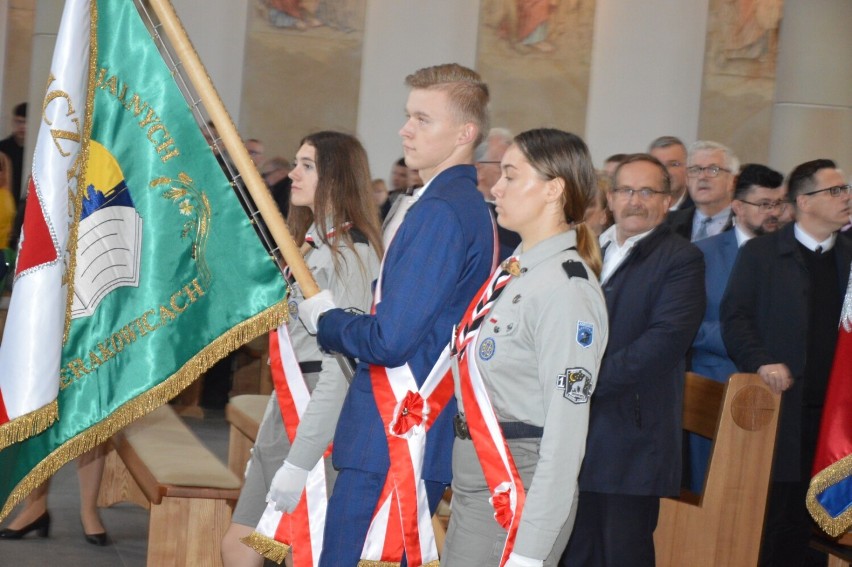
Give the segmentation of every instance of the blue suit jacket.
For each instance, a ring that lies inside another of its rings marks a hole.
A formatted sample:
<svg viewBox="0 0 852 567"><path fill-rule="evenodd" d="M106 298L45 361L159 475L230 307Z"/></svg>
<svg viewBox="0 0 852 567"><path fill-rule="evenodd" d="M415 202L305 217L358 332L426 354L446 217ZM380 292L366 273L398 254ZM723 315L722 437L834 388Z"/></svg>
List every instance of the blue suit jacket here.
<svg viewBox="0 0 852 567"><path fill-rule="evenodd" d="M682 411L685 356L699 326L705 309L704 266L701 253L683 238L673 233L668 225L662 224L637 244L603 286L608 309L610 334L591 406L587 448L579 480L581 490L608 494L665 496L679 494L682 462Z"/></svg>
<svg viewBox="0 0 852 567"><path fill-rule="evenodd" d="M700 241L694 244L704 253L705 269L705 283L707 302L705 315L693 344L692 359L692 371L721 382L726 382L730 375L738 371L729 356L721 335L720 311L721 301L729 280L739 249L735 230L729 230L717 235Z"/></svg>
<svg viewBox="0 0 852 567"><path fill-rule="evenodd" d="M491 273L494 253L493 231L489 209L476 188L476 170L464 164L447 169L434 178L426 191L407 213L386 254L382 274L382 299L374 315L354 315L337 309L327 312L320 320L318 338L322 348L343 353L360 361L342 409L334 439L333 463L336 468L349 468L385 474L389 467L387 440L374 398L368 364L396 367L408 362L418 384L422 384L444 347L449 343L453 326L460 321L470 301ZM445 482L451 480L452 420L457 408L453 399L428 433L423 473L423 479Z"/></svg>

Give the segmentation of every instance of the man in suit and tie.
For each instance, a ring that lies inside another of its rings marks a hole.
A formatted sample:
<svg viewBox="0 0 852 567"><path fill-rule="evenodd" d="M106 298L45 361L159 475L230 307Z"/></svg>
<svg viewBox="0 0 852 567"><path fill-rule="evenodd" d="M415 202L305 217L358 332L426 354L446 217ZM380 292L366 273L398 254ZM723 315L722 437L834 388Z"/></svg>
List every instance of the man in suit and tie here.
<svg viewBox="0 0 852 567"><path fill-rule="evenodd" d="M324 349L345 354L360 361L339 418L334 441L333 464L340 472L329 502L321 567L357 566L391 465L386 427L381 416L394 413L393 393L387 392L393 377L405 376L406 381L421 387L474 295L491 273L495 260L494 230L488 207L477 189L474 150L488 130L488 89L475 72L454 63L421 69L405 79L411 89L406 107L407 120L400 131L407 166L418 171L425 185L415 193L416 201L411 205L388 248L376 286L373 314L351 314L335 308L326 290L302 303L299 316L310 329L318 327L318 341ZM427 434L421 474L426 486L429 506L433 513L451 477L451 452L454 438L452 416L456 414L455 401L451 399ZM405 517L406 530L417 524L417 518ZM395 526L387 524L387 538L392 538ZM417 496L401 493L400 498Z"/></svg>
<svg viewBox="0 0 852 567"><path fill-rule="evenodd" d="M838 232L849 220L851 186L832 160L818 159L801 164L792 171L787 182L790 201L796 205L795 221L773 233L747 242L737 256L721 306L722 335L727 351L737 368L745 372L756 372L782 399L775 454L759 565L825 565L825 556L815 558L808 545L812 523L805 506L805 497L810 479L823 405L838 333L838 323L849 277L852 258L852 241L838 237Z"/></svg>
<svg viewBox="0 0 852 567"><path fill-rule="evenodd" d="M667 219L674 232L693 242L715 235L732 227L732 215L731 204L733 193L734 182L739 170L739 161L730 148L716 142L708 141L697 141L690 147L686 170L689 194L695 206L672 212Z"/></svg>
<svg viewBox="0 0 852 567"><path fill-rule="evenodd" d="M732 207L734 215L734 228L717 235L700 241L695 244L703 252L705 264L705 287L707 299L706 312L692 347L691 358L691 371L724 383L738 369L729 357L722 340L720 320L720 304L740 247L752 238L778 230L781 225L780 218L790 204L786 201L786 190L781 173L759 164L748 164L742 168L735 185ZM702 491L711 444L710 440L695 434L689 434L689 465L686 485L697 494Z"/></svg>
<svg viewBox="0 0 852 567"><path fill-rule="evenodd" d="M666 168L670 175L672 187L672 203L669 210L675 211L695 206L687 190L687 176L686 172L687 162L687 148L679 138L672 136L661 136L652 141L648 149L648 153L659 160Z"/></svg>
<svg viewBox="0 0 852 567"><path fill-rule="evenodd" d="M686 353L704 314L704 264L700 252L663 223L671 203L670 180L665 166L648 154L634 154L618 166L608 199L616 224L600 236L604 257L601 279L609 314L610 336L592 401L586 452L579 479L580 491L578 509L571 540L560 564L569 567L653 567L655 563L653 533L657 523L660 497L676 495L680 490L683 389Z"/></svg>

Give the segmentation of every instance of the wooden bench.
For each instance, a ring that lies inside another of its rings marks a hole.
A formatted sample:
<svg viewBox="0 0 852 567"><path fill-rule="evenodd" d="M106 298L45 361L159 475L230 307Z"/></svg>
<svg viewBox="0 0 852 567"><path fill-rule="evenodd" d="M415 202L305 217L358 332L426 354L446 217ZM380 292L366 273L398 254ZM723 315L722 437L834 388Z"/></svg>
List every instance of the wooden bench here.
<svg viewBox="0 0 852 567"><path fill-rule="evenodd" d="M733 374L725 385L691 373L686 374L683 429L714 439L703 496L684 491L679 499L665 498L661 500L660 517L654 536L658 567L755 566L758 558L777 429L780 396L773 394L757 374Z"/></svg>
<svg viewBox="0 0 852 567"><path fill-rule="evenodd" d="M232 397L225 409L225 416L230 425L228 457L228 467L235 474L242 479L252 448L257 437L258 430L270 398L270 395L254 394L245 394Z"/></svg>
<svg viewBox="0 0 852 567"><path fill-rule="evenodd" d="M98 501L99 506L108 506L121 501L130 501L150 510L147 563L148 567L199 566L218 566L222 565L220 542L230 522L232 508L239 496L241 480L208 450L167 404L128 426L111 439Z"/></svg>

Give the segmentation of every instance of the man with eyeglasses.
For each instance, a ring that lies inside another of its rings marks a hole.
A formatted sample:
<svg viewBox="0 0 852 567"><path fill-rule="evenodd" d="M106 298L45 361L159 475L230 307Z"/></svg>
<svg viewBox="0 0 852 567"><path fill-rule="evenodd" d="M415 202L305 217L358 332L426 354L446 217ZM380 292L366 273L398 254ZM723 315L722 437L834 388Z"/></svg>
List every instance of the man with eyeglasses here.
<svg viewBox="0 0 852 567"><path fill-rule="evenodd" d="M668 222L676 233L694 242L720 233L732 227L732 215L731 204L735 177L739 169L739 161L730 148L718 143L710 141L697 141L690 147L686 170L688 190L695 207L679 210L669 215Z"/></svg>
<svg viewBox="0 0 852 567"><path fill-rule="evenodd" d="M661 136L652 141L648 149L648 153L659 160L666 167L671 179L672 203L668 210L672 211L680 210L695 206L687 190L687 176L686 172L687 162L687 148L679 138L672 136Z"/></svg>
<svg viewBox="0 0 852 567"><path fill-rule="evenodd" d="M838 334L838 323L852 263L852 241L837 237L837 232L848 220L850 209L850 188L843 174L830 159L818 159L798 165L788 178L789 197L796 209L794 222L767 236L753 239L744 245L737 258L721 306L722 335L729 355L739 370L758 373L773 390L783 396L762 546L760 565L825 565L825 556L808 549L812 524L805 503L826 390Z"/></svg>
<svg viewBox="0 0 852 567"><path fill-rule="evenodd" d="M485 199L494 217L496 218L495 200L490 191L501 177L501 159L513 142L513 137L509 129L496 127L491 129L485 141L477 147L475 154L475 163L477 174L477 188ZM499 259L502 261L511 255L520 243L520 237L516 232L503 228L498 223Z"/></svg>
<svg viewBox="0 0 852 567"><path fill-rule="evenodd" d="M737 372L737 368L729 357L722 339L720 321L720 303L740 247L754 237L774 232L781 226L780 217L789 206L781 173L760 164L748 164L742 168L735 185L732 206L734 214L734 229L695 243L704 255L705 267L706 312L691 350L691 370L720 382L726 382L731 374ZM687 443L689 463L685 470L684 486L699 494L703 487L711 444L709 439L690 433Z"/></svg>
<svg viewBox="0 0 852 567"><path fill-rule="evenodd" d="M655 563L653 536L659 513L660 497L677 495L680 491L683 387L686 353L704 315L704 264L699 250L677 235L664 222L672 198L668 170L657 159L644 153L629 156L617 167L608 201L616 224L601 235L603 258L602 284L609 315L610 336L592 401L586 452L579 479L580 493L574 530L560 565L592 567L653 567Z"/></svg>

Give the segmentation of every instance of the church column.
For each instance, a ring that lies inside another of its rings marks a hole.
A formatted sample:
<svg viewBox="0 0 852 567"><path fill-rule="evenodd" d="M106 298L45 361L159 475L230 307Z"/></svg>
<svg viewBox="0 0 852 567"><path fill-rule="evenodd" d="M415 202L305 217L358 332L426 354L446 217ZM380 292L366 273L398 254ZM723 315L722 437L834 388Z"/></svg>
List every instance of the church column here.
<svg viewBox="0 0 852 567"><path fill-rule="evenodd" d="M770 164L786 174L799 163L818 158L832 158L848 172L852 171L852 56L852 3L848 0L785 0L780 34L775 102L773 108L770 147Z"/></svg>

